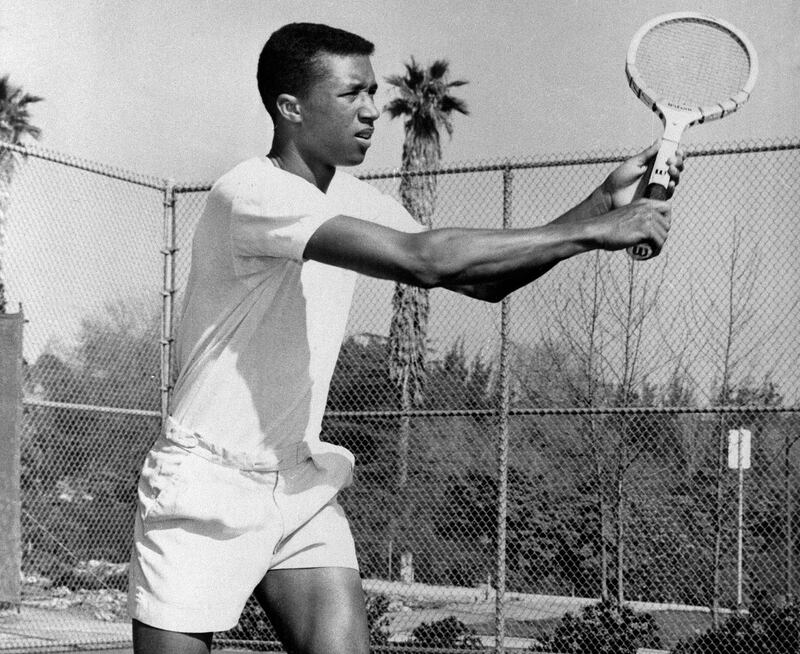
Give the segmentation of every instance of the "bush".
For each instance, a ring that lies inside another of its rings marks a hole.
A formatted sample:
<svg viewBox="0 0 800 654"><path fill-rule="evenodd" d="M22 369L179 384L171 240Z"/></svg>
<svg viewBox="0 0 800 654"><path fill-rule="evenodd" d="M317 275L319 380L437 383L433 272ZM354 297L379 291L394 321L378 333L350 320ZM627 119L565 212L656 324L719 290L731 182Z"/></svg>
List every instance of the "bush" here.
<svg viewBox="0 0 800 654"><path fill-rule="evenodd" d="M710 630L694 639L679 643L673 653L678 654L796 654L800 649L800 604L789 604L783 607L770 607L766 610L754 610L750 615L735 615L730 618L717 630Z"/></svg>
<svg viewBox="0 0 800 654"><path fill-rule="evenodd" d="M561 652L571 654L635 654L639 648L660 648L660 639L658 635L658 627L652 615L645 613L636 613L629 606L619 605L615 600L604 600L597 604L585 607L579 617L568 613L562 618L552 635L545 639L544 645L532 651Z"/></svg>
<svg viewBox="0 0 800 654"><path fill-rule="evenodd" d="M371 646L384 646L388 644L388 632L387 630L389 619L387 615L389 604L388 598L383 595L375 595L367 598L366 603L367 619L369 630L369 638Z"/></svg>
<svg viewBox="0 0 800 654"><path fill-rule="evenodd" d="M452 615L442 620L431 623L423 623L414 629L412 633L412 646L417 647L452 649L481 649L482 645L472 629Z"/></svg>

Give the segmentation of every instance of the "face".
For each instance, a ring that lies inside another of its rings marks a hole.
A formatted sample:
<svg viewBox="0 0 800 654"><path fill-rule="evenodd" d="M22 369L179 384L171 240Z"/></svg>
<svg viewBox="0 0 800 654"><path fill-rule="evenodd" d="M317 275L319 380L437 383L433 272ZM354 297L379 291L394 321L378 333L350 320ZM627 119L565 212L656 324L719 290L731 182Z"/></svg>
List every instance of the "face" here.
<svg viewBox="0 0 800 654"><path fill-rule="evenodd" d="M299 143L307 156L327 166L354 166L362 162L371 143L375 120L381 115L374 102L377 85L369 57L360 55L350 56L324 55L327 75L315 83L306 95L300 101L302 112L302 127Z"/></svg>

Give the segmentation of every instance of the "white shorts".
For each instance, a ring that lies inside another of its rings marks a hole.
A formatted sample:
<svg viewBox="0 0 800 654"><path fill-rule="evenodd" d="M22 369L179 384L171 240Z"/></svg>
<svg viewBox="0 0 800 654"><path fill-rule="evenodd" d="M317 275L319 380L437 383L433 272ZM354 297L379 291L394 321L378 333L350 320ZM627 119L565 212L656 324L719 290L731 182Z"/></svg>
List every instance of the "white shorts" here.
<svg viewBox="0 0 800 654"><path fill-rule="evenodd" d="M225 451L183 431L172 422L148 454L140 477L129 585L128 606L131 617L156 628L184 632L224 631L235 627L249 595L269 570L290 568L343 567L358 569L352 535L345 514L336 500L337 492L352 481L352 456L346 449L324 443L311 449L303 443L255 460L248 456Z"/></svg>

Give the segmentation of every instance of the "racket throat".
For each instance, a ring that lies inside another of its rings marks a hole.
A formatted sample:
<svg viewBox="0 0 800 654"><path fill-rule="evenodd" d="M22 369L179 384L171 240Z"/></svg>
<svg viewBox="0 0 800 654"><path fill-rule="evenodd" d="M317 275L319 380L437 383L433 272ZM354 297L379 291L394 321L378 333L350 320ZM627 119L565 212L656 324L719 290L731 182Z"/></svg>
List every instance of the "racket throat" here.
<svg viewBox="0 0 800 654"><path fill-rule="evenodd" d="M653 165L648 184L657 184L667 189L670 181L668 160L674 157L680 141L681 136L684 130L684 123L676 123L667 119L664 123L664 134L662 138L659 150Z"/></svg>
<svg viewBox="0 0 800 654"><path fill-rule="evenodd" d="M662 137L663 141L669 141L674 143L676 149L678 144L679 144L686 127L686 122L682 119L676 119L665 116L663 123L664 127L664 131Z"/></svg>

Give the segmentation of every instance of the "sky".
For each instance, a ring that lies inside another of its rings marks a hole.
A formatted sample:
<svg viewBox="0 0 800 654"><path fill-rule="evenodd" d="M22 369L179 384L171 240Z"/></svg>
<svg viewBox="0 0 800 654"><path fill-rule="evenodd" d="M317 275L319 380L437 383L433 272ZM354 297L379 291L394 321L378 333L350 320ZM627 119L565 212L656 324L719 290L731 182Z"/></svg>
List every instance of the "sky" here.
<svg viewBox="0 0 800 654"><path fill-rule="evenodd" d="M426 65L439 58L449 59L452 78L469 81L454 91L469 104L470 115L454 117L455 135L444 144L444 162L454 164L566 154L631 151L645 147L661 134L658 119L629 91L623 69L630 38L642 24L661 13L695 10L727 20L746 32L759 54L760 74L751 102L729 118L687 130L685 143L725 143L800 137L800 1L789 0L263 0L0 0L0 74L45 100L31 107L33 122L42 129L41 146L72 156L183 183L209 183L242 160L268 151L273 129L256 91L256 58L270 33L285 23L299 21L323 22L358 33L376 44L373 64L380 85L376 104L383 106L392 96L384 77L401 72L411 56ZM18 206L6 231L10 300L26 302L26 354L33 359L54 334L63 340L89 311L101 310L107 299L160 288L160 197L127 197L124 215L110 189L93 186L98 214L84 216L78 178L63 171L48 181L45 198L26 214ZM403 123L382 116L362 171L398 168L403 138ZM37 181L18 176L13 190L20 194ZM127 257L119 257L119 243L126 243ZM143 234L143 218L154 220Z"/></svg>
<svg viewBox="0 0 800 654"><path fill-rule="evenodd" d="M444 148L448 163L558 153L638 148L659 135L658 120L628 91L623 64L630 39L640 25L661 12L695 10L728 20L748 34L759 54L761 74L751 103L736 116L688 132L686 142L709 142L794 136L800 133L800 113L796 110L800 81L800 6L796 0L490 0L82 0L4 0L0 5L0 72L46 100L33 107L33 121L43 129L42 146L135 171L185 182L211 181L240 160L268 150L272 131L255 86L255 66L262 44L273 30L291 21L323 22L353 31L375 42L374 68L379 81L401 70L411 55L424 64L443 57L450 61L453 78L469 81L457 93L469 103L470 116L455 118L455 137ZM402 123L382 117L365 169L397 168L402 142ZM383 83L377 98L381 106L391 97L389 86Z"/></svg>

